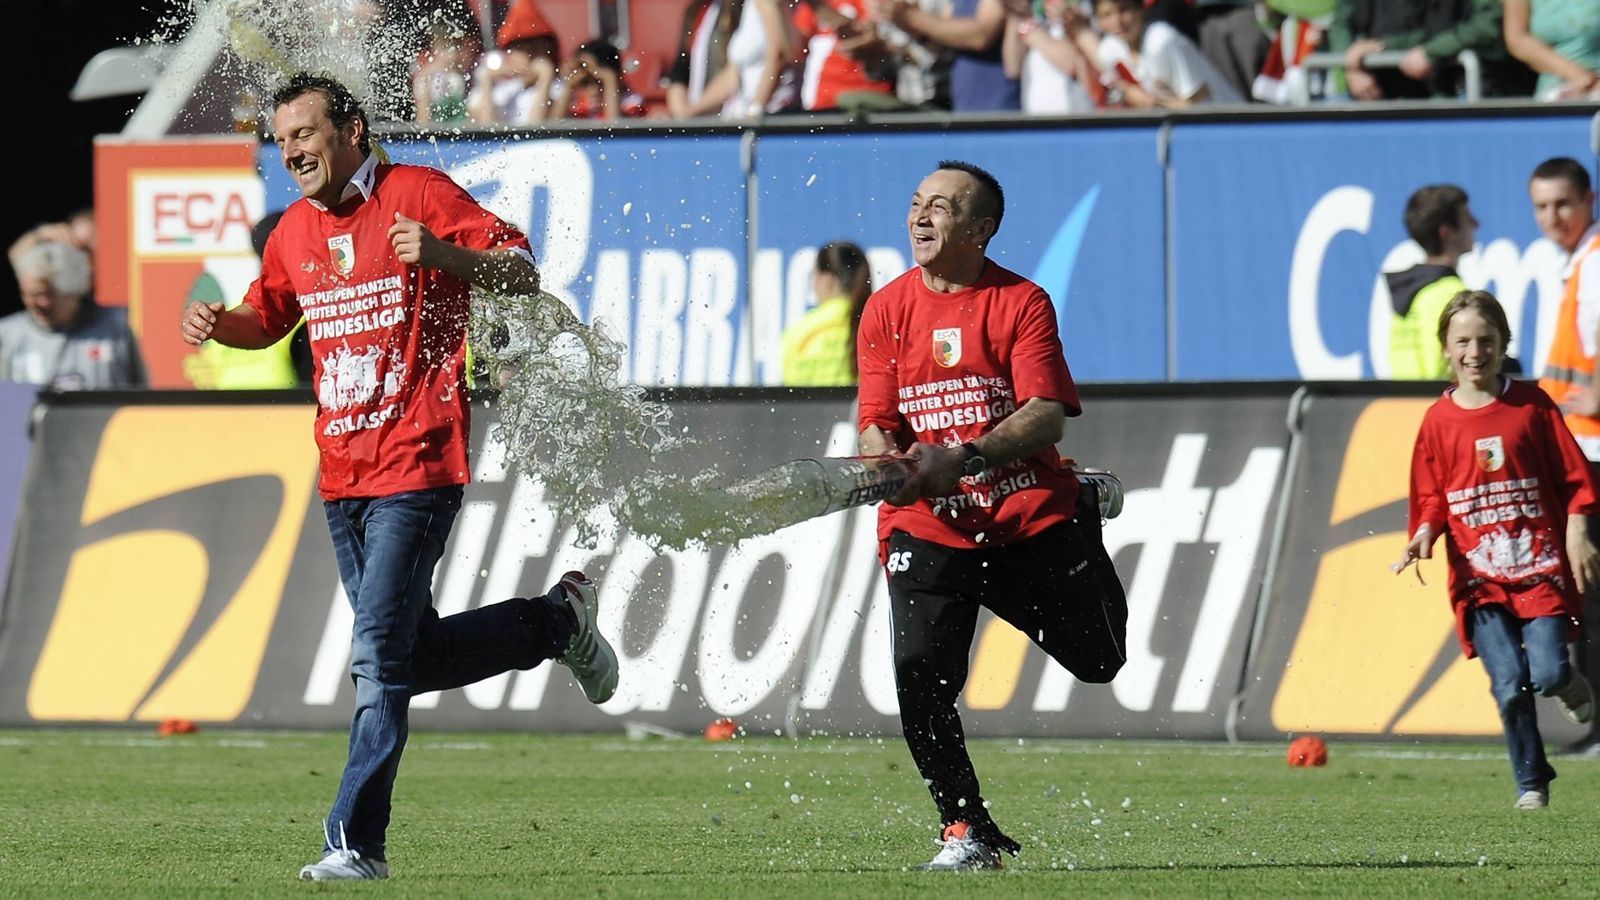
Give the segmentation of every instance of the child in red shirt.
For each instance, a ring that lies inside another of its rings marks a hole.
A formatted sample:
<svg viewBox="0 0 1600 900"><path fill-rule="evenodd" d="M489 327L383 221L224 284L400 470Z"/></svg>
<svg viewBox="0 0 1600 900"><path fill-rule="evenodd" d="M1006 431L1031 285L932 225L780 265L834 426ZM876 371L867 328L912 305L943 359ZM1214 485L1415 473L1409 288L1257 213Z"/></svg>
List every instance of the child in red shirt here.
<svg viewBox="0 0 1600 900"><path fill-rule="evenodd" d="M1482 658L1500 711L1518 791L1516 809L1546 807L1555 773L1546 758L1538 729L1533 693L1556 697L1569 721L1587 723L1594 709L1590 686L1570 664L1567 645L1581 614L1583 592L1600 577L1600 557L1587 538L1586 516L1600 511L1588 465L1552 401L1537 386L1503 377L1499 370L1511 335L1507 319L1496 299L1485 291L1462 291L1449 302L1440 317L1439 334L1455 383L1425 414L1413 453L1410 496L1410 539L1402 559L1392 567L1397 574L1418 559L1431 558L1435 537L1445 534L1449 592L1464 653Z"/></svg>

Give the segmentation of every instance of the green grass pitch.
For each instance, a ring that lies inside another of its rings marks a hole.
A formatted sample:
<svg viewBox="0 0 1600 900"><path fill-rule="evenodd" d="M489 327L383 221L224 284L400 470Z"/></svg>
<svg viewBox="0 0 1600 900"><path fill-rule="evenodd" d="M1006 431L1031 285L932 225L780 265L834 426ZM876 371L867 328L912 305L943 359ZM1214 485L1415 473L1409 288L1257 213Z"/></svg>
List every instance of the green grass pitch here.
<svg viewBox="0 0 1600 900"><path fill-rule="evenodd" d="M332 892L396 897L925 897L955 890L962 897L1263 896L1459 897L1464 895L1593 896L1600 892L1600 762L1561 758L1550 810L1516 812L1504 752L1498 744L1333 745L1326 769L1290 770L1278 745L1011 740L975 741L972 750L996 817L1026 848L1002 873L930 874L906 870L935 852L932 806L899 739L747 738L720 745L696 740L628 740L620 735L557 736L414 733L402 767L388 849L394 877L382 884L312 885L294 881L298 867L318 855L319 820L336 786L345 742L344 734L207 730L199 735L157 738L149 731L0 731L0 896L300 896Z"/></svg>

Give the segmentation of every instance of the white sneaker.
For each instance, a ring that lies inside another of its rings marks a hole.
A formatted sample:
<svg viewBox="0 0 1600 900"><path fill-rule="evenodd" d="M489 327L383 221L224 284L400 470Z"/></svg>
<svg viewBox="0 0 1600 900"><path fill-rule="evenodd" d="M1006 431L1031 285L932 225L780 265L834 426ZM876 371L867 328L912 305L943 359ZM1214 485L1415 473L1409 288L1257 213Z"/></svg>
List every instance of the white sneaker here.
<svg viewBox="0 0 1600 900"><path fill-rule="evenodd" d="M570 571L563 576L559 584L578 624L577 628L558 662L568 667L590 701L595 704L605 703L615 692L619 678L617 657L611 645L599 631L596 624L598 610L596 586L582 572Z"/></svg>
<svg viewBox="0 0 1600 900"><path fill-rule="evenodd" d="M354 880L379 880L388 878L389 869L385 861L365 859L359 852L350 850L331 850L318 862L304 866L299 873L299 879L309 881Z"/></svg>
<svg viewBox="0 0 1600 900"><path fill-rule="evenodd" d="M1565 688L1557 692L1556 697L1563 714L1570 722L1580 725L1586 724L1592 719L1594 711L1594 699L1592 690L1586 679L1575 671Z"/></svg>
<svg viewBox="0 0 1600 900"><path fill-rule="evenodd" d="M945 828L940 842L941 849L931 861L916 867L920 871L948 871L997 870L1002 868L1001 856L998 850L989 846L976 836L969 835L970 827L966 822L955 822Z"/></svg>
<svg viewBox="0 0 1600 900"><path fill-rule="evenodd" d="M1545 809L1548 805L1548 797L1545 791L1529 790L1521 793L1513 805L1515 809L1526 810Z"/></svg>

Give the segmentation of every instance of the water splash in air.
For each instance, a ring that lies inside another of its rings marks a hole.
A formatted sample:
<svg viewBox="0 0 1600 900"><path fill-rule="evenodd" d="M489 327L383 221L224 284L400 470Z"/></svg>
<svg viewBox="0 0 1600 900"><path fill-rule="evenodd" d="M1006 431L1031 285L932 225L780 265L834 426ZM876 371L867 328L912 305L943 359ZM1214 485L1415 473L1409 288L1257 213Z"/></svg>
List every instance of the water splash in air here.
<svg viewBox="0 0 1600 900"><path fill-rule="evenodd" d="M265 98L293 72L304 71L330 76L347 86L375 121L403 121L410 99L409 69L430 27L446 17L440 4L416 0L390 0L384 4L360 0L167 0L168 14L150 42L175 43L191 29L215 30L229 51L215 61L223 82L243 93ZM231 106L238 95L209 98ZM196 97L202 106L208 98Z"/></svg>
<svg viewBox="0 0 1600 900"><path fill-rule="evenodd" d="M496 437L520 471L541 481L557 514L575 521L580 545L593 547L602 534L594 512L609 506L618 524L659 550L680 549L690 544L725 544L774 531L822 514L881 499L903 482L908 470L888 464L850 460L795 460L735 482L714 466L697 468L685 461L692 455L702 459L707 449L672 429L670 409L619 377L626 348L598 326L585 326L561 299L546 293L523 296L475 291L469 340L491 383L502 385Z"/></svg>
<svg viewBox="0 0 1600 900"><path fill-rule="evenodd" d="M646 400L641 387L623 384L619 376L626 347L599 327L585 326L562 300L548 293L513 295L474 290L468 336L480 371L487 371L487 384L501 387L496 435L520 470L541 480L558 513L576 520L580 543L592 547L600 535L592 511L619 504L623 486L647 475L654 457L682 444L670 429L670 412L661 404Z"/></svg>

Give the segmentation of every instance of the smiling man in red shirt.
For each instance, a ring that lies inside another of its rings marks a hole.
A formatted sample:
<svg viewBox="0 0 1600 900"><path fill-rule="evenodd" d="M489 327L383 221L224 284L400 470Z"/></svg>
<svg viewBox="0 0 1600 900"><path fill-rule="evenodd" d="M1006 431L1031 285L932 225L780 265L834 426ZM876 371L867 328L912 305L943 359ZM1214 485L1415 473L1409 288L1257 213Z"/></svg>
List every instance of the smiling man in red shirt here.
<svg viewBox="0 0 1600 900"><path fill-rule="evenodd" d="M968 656L980 607L987 608L1029 637L1083 682L1109 682L1125 662L1126 598L1103 544L1097 499L1081 485L1055 449L1067 417L1081 414L1081 403L1063 356L1053 305L1042 288L985 258L1004 213L1004 193L993 175L969 163L947 160L922 181L912 199L907 224L915 267L870 297L858 333L860 450L869 455L903 452L917 463L915 476L879 512L880 555L888 576L898 697L904 737L942 817L941 851L924 869L999 869L1002 853L1021 850L992 820L967 752L956 702L968 674Z"/></svg>
<svg viewBox="0 0 1600 900"><path fill-rule="evenodd" d="M322 497L343 585L354 612L351 673L357 691L349 756L324 832L324 857L299 872L306 881L387 878L385 840L393 784L407 736L409 699L417 694L462 686L511 669L528 669L552 657L568 666L592 703L608 700L617 686L617 656L595 626L596 588L582 573L570 572L544 597L513 599L441 619L432 606L431 582L470 477L468 466L469 409L463 377L470 285L503 292L537 293L540 279L526 237L483 208L444 174L426 167L383 164L372 150L365 113L343 84L301 73L274 94L274 130L284 164L305 196L287 209L264 249L261 274L240 306L192 304L182 326L186 341L258 349L276 343L304 316L315 362Z"/></svg>

